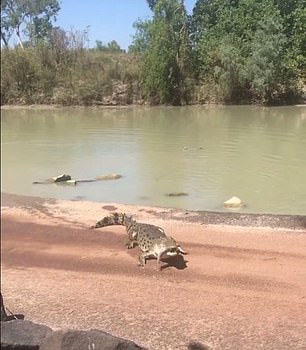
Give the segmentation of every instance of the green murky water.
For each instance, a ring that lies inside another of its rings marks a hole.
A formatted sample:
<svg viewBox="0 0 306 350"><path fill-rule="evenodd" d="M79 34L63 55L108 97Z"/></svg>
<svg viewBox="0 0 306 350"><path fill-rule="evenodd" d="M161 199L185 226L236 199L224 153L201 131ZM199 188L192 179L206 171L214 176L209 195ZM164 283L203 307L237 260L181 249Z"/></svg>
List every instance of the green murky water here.
<svg viewBox="0 0 306 350"><path fill-rule="evenodd" d="M106 109L79 109L75 108L48 110L4 110L1 117L2 135L2 191L17 194L69 199L82 199L106 202L115 202L162 206L201 210L224 210L223 202L234 195L239 197L248 205L240 211L259 213L306 214L306 107L284 107L262 108L250 106L212 107L173 107ZM41 180L66 172L76 179L88 179L111 173L123 174L123 178L119 180L89 183L81 183L76 186L48 185L33 185L32 181ZM164 194L183 191L189 196L169 197Z"/></svg>

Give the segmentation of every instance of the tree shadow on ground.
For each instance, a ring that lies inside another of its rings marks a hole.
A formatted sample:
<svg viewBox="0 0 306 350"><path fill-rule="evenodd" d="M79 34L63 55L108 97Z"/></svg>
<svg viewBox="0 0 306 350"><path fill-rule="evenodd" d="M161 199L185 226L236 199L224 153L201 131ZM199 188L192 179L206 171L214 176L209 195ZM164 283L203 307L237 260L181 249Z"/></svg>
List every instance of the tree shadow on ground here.
<svg viewBox="0 0 306 350"><path fill-rule="evenodd" d="M3 298L2 293L0 293L0 297L1 317L1 322L4 322L13 320L17 319L22 320L24 319L24 315L22 314L13 314L9 309L4 306L4 302ZM11 314L9 316L6 311L7 311Z"/></svg>

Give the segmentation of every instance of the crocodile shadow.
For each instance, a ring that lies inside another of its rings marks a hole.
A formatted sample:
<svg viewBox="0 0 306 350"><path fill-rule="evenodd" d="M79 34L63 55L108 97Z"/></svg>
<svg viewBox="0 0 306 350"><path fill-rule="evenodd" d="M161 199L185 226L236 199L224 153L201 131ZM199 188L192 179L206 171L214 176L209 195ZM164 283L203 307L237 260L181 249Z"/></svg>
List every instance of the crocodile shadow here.
<svg viewBox="0 0 306 350"><path fill-rule="evenodd" d="M191 342L190 344L189 342L187 349L190 350L208 350L209 348L208 346L203 344L199 342Z"/></svg>
<svg viewBox="0 0 306 350"><path fill-rule="evenodd" d="M161 259L162 262L165 262L165 264L161 266L161 268L162 270L167 268L170 267L174 267L179 270L185 270L183 269L187 268L187 262L182 255L176 255L178 256L173 256L165 258L166 259Z"/></svg>

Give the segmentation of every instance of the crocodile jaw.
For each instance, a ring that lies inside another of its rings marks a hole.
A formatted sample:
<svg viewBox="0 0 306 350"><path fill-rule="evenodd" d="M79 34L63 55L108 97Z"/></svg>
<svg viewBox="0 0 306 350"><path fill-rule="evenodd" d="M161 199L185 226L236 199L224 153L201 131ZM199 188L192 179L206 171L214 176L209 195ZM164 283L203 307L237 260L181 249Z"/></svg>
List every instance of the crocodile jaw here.
<svg viewBox="0 0 306 350"><path fill-rule="evenodd" d="M167 249L166 255L169 256L176 256L182 254L187 254L186 250L185 252L179 245L174 248L175 247L173 247L168 250Z"/></svg>
<svg viewBox="0 0 306 350"><path fill-rule="evenodd" d="M178 252L167 251L169 252L165 253L168 255L166 256L174 256L178 255Z"/></svg>
<svg viewBox="0 0 306 350"><path fill-rule="evenodd" d="M178 253L185 255L189 254L180 247L182 246L177 246L177 249Z"/></svg>
<svg viewBox="0 0 306 350"><path fill-rule="evenodd" d="M161 257L174 256L178 255L178 254L177 250L175 246L171 247L163 247L159 249L158 248L159 252L156 251L157 255L159 255Z"/></svg>

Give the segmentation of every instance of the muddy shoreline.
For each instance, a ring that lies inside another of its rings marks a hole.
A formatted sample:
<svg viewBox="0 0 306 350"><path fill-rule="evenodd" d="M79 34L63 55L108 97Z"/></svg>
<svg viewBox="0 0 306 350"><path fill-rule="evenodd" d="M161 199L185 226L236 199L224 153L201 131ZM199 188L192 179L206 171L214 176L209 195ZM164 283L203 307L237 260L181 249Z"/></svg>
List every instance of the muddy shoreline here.
<svg viewBox="0 0 306 350"><path fill-rule="evenodd" d="M72 105L68 106L56 104L33 104L25 105L11 104L1 105L0 108L1 110L28 109L47 110L50 109L59 109L61 108L66 109L70 108L91 109L116 109L143 108L166 107L168 105L151 105L147 103L142 104L127 104L129 105L122 104L114 105L100 104L87 106L81 105ZM187 106L193 106L206 108L208 107L229 106L221 103L208 103L202 104L194 103ZM277 105L277 107L287 107L285 106L294 107L306 107L306 102L301 104L289 104ZM247 104L248 106L252 106L260 108L267 108L271 107L271 108L275 107L274 105L268 106L258 104ZM168 107L173 107L172 105Z"/></svg>
<svg viewBox="0 0 306 350"><path fill-rule="evenodd" d="M200 211L194 211L169 208L155 207L145 207L139 211L146 213L155 215L157 218L166 220L169 219L191 223L197 223L203 225L221 225L260 227L279 228L283 228L295 230L306 230L306 215L289 215L267 214L253 214L230 212ZM55 203L57 199L51 199L36 197L18 195L6 193L1 193L2 205L8 207L35 208L44 211L44 203ZM110 211L116 208L116 204L108 206ZM135 205L129 205L130 209L134 207L139 210L139 206ZM104 203L101 203L102 207L107 207L108 205Z"/></svg>
<svg viewBox="0 0 306 350"><path fill-rule="evenodd" d="M74 109L72 108L79 109L120 109L141 108L149 108L152 106L144 104L142 104L116 105L93 105L89 106L79 105L69 105L47 104L36 104L24 105L20 105L16 104L18 105L2 105L0 108L2 110L20 110L24 109L29 110L47 110L68 109Z"/></svg>

